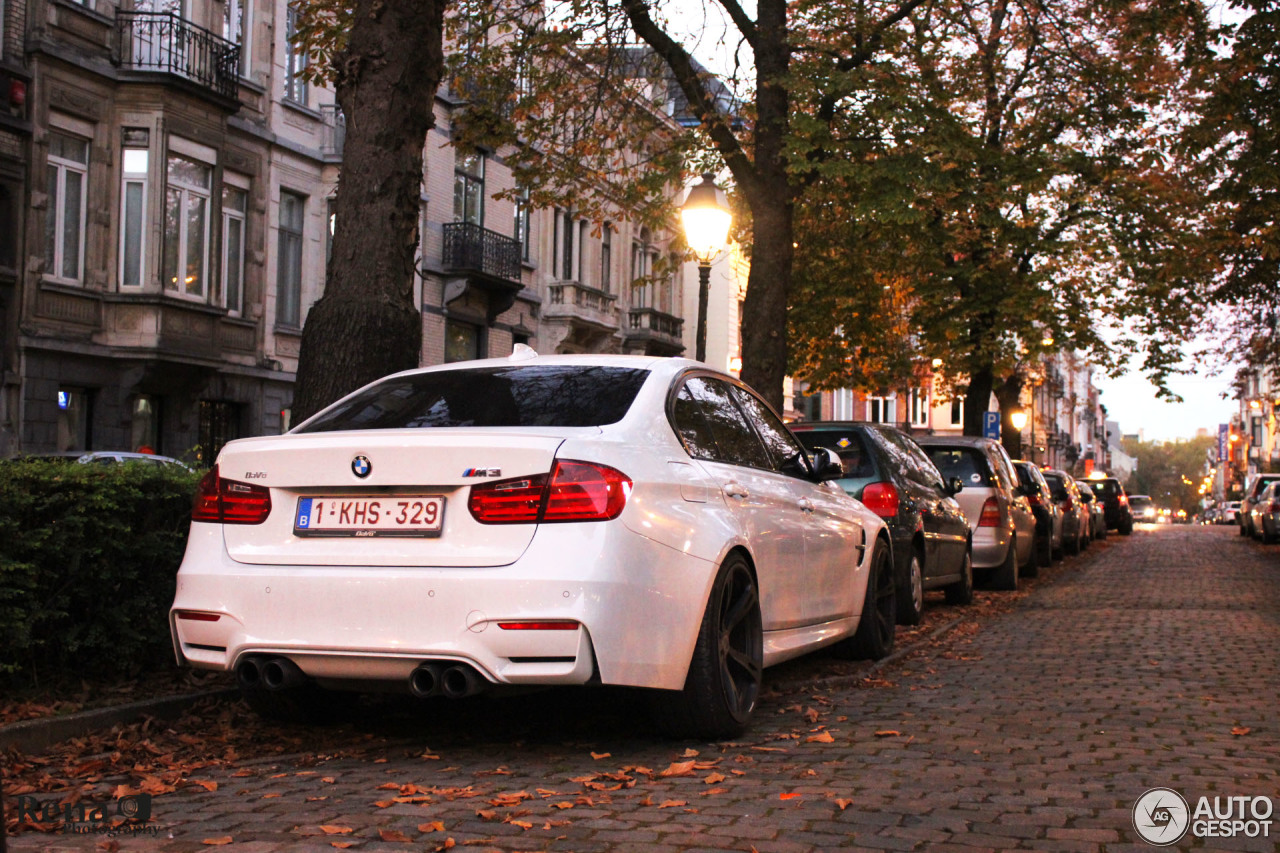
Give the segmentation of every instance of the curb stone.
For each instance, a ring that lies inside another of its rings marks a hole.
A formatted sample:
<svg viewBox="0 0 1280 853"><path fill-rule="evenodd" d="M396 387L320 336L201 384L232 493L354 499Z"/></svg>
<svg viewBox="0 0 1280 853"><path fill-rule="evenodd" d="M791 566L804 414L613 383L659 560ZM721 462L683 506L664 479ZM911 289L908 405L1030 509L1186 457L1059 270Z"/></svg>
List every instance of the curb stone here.
<svg viewBox="0 0 1280 853"><path fill-rule="evenodd" d="M227 698L238 695L237 688L224 688L215 690L158 698L55 717L27 720L0 727L0 751L14 749L27 753L38 752L67 739L86 736L96 731L107 729L115 725L130 723L147 716L162 719L171 719L201 700Z"/></svg>

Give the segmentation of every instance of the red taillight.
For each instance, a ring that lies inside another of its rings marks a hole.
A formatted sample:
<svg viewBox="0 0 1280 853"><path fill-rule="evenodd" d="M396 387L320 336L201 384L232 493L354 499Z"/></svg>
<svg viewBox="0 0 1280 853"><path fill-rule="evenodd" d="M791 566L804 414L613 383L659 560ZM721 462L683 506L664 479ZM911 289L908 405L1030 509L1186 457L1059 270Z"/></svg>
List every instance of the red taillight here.
<svg viewBox="0 0 1280 853"><path fill-rule="evenodd" d="M191 516L193 521L232 524L259 524L265 521L271 510L271 502L269 488L221 478L216 464L201 480L197 488Z"/></svg>
<svg viewBox="0 0 1280 853"><path fill-rule="evenodd" d="M1270 502L1269 513L1280 513L1280 500L1274 500Z"/></svg>
<svg viewBox="0 0 1280 853"><path fill-rule="evenodd" d="M1127 506L1129 502L1127 496L1128 495L1121 494L1118 498L1120 505Z"/></svg>
<svg viewBox="0 0 1280 853"><path fill-rule="evenodd" d="M489 524L595 521L611 520L622 513L632 486L632 481L623 473L608 466L569 460L558 460L550 476L544 474L478 485L472 488L468 501L468 509L478 522Z"/></svg>
<svg viewBox="0 0 1280 853"><path fill-rule="evenodd" d="M861 498L862 503L880 517L885 518L895 518L899 511L900 498L896 488L892 483L886 482L870 483L864 488Z"/></svg>
<svg viewBox="0 0 1280 853"><path fill-rule="evenodd" d="M579 623L575 621L549 620L545 621L516 621L498 622L499 628L506 630L529 630L570 631L578 629Z"/></svg>
<svg viewBox="0 0 1280 853"><path fill-rule="evenodd" d="M220 614L195 611L176 611L176 618L183 620L209 622L216 622L220 620Z"/></svg>
<svg viewBox="0 0 1280 853"><path fill-rule="evenodd" d="M1030 504L1035 507L1043 506L1043 500L1041 494L1037 492L1027 494L1027 499Z"/></svg>
<svg viewBox="0 0 1280 853"><path fill-rule="evenodd" d="M1000 527L1000 513L998 503L994 497L989 497L984 503L979 520L978 527Z"/></svg>
<svg viewBox="0 0 1280 853"><path fill-rule="evenodd" d="M1059 503L1062 509L1067 510L1072 510L1075 506L1075 502L1069 495L1060 500Z"/></svg>

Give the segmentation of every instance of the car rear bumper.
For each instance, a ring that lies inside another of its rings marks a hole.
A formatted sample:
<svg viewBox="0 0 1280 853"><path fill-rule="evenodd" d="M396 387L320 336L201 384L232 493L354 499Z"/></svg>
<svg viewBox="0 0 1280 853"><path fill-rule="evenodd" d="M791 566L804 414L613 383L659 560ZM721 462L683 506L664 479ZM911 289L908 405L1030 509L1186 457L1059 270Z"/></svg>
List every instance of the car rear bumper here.
<svg viewBox="0 0 1280 853"><path fill-rule="evenodd" d="M972 566L976 569L981 569L998 567L1005 562L1011 542L1011 538L1007 531L1001 528L979 527L973 530L972 549Z"/></svg>
<svg viewBox="0 0 1280 853"><path fill-rule="evenodd" d="M617 523L542 525L525 553L511 566L474 568L249 565L231 560L217 525L193 524L169 620L178 659L200 669L231 670L247 654L284 655L318 681L405 681L422 661L466 662L497 684L579 684L598 676L602 683L672 689L682 687L717 565L654 542ZM576 622L572 630L502 628L500 622ZM179 611L207 614L203 619L179 618Z"/></svg>

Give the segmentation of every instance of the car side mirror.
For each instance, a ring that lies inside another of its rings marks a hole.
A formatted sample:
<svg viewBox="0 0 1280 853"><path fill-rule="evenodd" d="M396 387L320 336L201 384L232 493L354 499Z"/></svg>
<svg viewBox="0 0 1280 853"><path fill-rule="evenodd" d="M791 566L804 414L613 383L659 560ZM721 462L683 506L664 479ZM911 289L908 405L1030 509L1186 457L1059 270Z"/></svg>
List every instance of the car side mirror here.
<svg viewBox="0 0 1280 853"><path fill-rule="evenodd" d="M959 477L953 477L948 481L946 481L944 490L949 496L953 496L961 492L964 487L962 479Z"/></svg>
<svg viewBox="0 0 1280 853"><path fill-rule="evenodd" d="M843 466L839 457L835 452L825 448L816 448L812 454L814 479L818 482L824 482L842 478L844 474Z"/></svg>

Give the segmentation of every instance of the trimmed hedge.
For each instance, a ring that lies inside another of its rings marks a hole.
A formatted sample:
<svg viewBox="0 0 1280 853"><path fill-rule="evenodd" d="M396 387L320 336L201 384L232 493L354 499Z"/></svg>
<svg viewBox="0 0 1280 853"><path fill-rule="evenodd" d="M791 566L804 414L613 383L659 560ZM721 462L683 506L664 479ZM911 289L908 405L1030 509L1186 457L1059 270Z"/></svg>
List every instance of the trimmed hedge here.
<svg viewBox="0 0 1280 853"><path fill-rule="evenodd" d="M175 578L186 544L192 499L199 475L171 466L82 464L58 461L13 460L0 463L0 684L29 685L64 678L133 674L172 658L166 614L174 598Z"/></svg>

